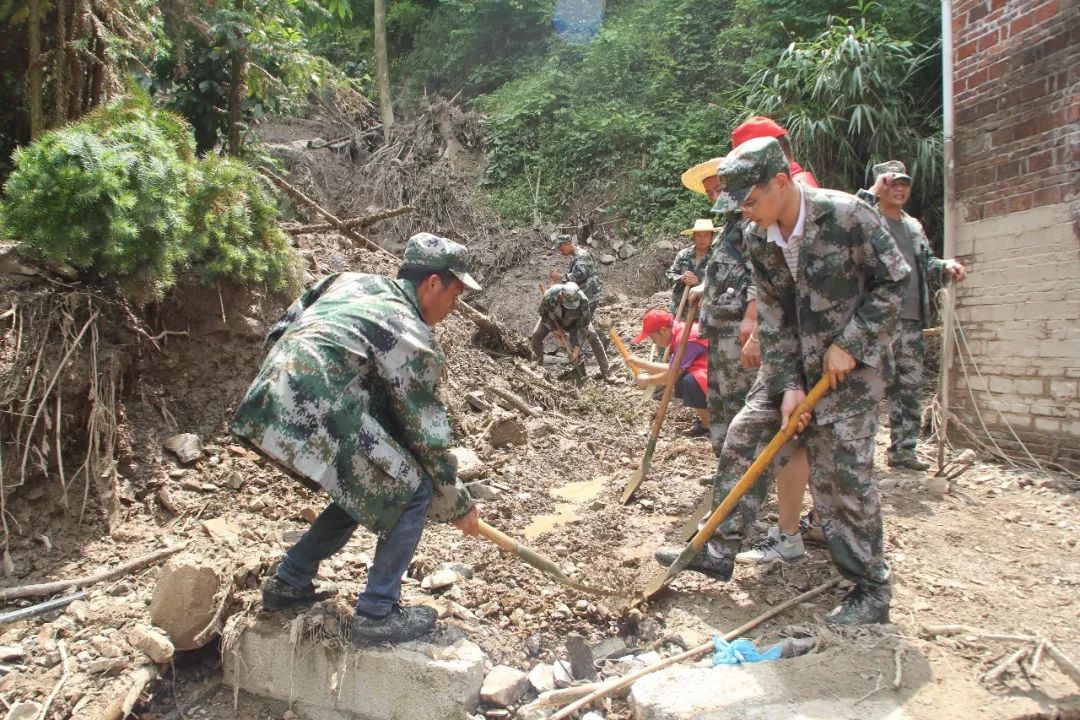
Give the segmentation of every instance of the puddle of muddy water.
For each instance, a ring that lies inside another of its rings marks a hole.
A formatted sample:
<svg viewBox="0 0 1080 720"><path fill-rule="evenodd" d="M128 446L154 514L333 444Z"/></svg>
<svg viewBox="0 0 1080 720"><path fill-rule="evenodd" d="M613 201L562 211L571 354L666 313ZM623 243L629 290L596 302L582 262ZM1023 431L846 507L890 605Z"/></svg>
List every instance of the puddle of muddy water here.
<svg viewBox="0 0 1080 720"><path fill-rule="evenodd" d="M598 496L605 486L605 476L600 476L591 480L569 483L559 488L551 489L550 494L555 497L566 502L556 503L554 513L536 516L523 532L524 536L529 540L533 540L546 532L582 518L578 511L579 505Z"/></svg>

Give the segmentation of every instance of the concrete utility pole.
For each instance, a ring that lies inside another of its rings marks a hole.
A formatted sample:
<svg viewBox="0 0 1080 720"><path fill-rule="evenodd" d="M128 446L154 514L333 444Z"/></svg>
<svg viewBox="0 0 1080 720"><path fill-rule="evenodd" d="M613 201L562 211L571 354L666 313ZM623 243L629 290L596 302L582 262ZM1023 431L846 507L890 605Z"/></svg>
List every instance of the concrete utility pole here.
<svg viewBox="0 0 1080 720"><path fill-rule="evenodd" d="M944 191L943 247L942 258L952 258L955 254L955 242L956 216L954 170L954 116L953 69L952 0L942 0L941 12L942 44ZM947 285L944 294L945 301L942 310L942 349L940 367L939 399L941 410L941 425L939 429L938 464L939 471L943 469L946 461L945 454L950 406L949 398L951 369L954 339L953 334L955 291L953 287Z"/></svg>
<svg viewBox="0 0 1080 720"><path fill-rule="evenodd" d="M386 37L386 0L374 0L374 41L376 61L376 74L383 128L384 140L389 141L390 133L394 121L390 89L388 59Z"/></svg>

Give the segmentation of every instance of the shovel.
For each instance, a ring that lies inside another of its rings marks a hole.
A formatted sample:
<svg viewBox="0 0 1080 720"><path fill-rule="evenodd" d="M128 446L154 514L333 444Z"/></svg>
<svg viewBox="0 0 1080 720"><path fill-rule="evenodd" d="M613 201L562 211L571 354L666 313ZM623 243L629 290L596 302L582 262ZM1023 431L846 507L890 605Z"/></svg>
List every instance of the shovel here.
<svg viewBox="0 0 1080 720"><path fill-rule="evenodd" d="M674 390L674 385L679 375L678 369L680 368L698 309L697 305L692 305L685 324L685 331L678 345L674 361L671 367L675 369L671 374L665 386L661 401L652 425L651 433L643 456L638 468L624 489L621 499L622 504L626 504L631 498L643 481L649 470L660 430L664 421L667 408Z"/></svg>
<svg viewBox="0 0 1080 720"><path fill-rule="evenodd" d="M675 321L679 321L688 302L691 286L685 285L681 299L676 311L674 318ZM670 346L666 348L662 357L662 361L665 361L669 359L671 349Z"/></svg>
<svg viewBox="0 0 1080 720"><path fill-rule="evenodd" d="M479 531L481 535L503 549L550 576L563 585L585 593L601 596L616 596L624 593L590 587L577 582L564 573L553 561L541 555L532 549L519 543L515 540L483 521L479 520Z"/></svg>
<svg viewBox="0 0 1080 720"><path fill-rule="evenodd" d="M629 360L631 356L630 352L612 324L608 324L607 329L611 339L623 360L624 364L631 373L634 378L638 377L639 372L638 368L630 364Z"/></svg>
<svg viewBox="0 0 1080 720"><path fill-rule="evenodd" d="M798 423L794 421L803 414L811 413L817 403L829 391L829 378L824 374L797 409L793 412L786 428L780 430L746 471L719 506L714 510L706 522L697 532L672 565L652 579L645 590L645 599L651 598L663 589L668 583L688 566L692 560L703 548L716 529L726 518L737 503L756 481L761 473L772 461L775 456L794 434Z"/></svg>

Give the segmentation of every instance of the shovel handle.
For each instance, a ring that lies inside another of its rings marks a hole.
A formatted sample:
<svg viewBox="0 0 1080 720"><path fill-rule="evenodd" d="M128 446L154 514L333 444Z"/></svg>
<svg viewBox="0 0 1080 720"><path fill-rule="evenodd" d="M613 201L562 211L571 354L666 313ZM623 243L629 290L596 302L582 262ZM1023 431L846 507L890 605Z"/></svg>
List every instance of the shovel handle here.
<svg viewBox="0 0 1080 720"><path fill-rule="evenodd" d="M803 414L811 412L819 401L830 389L828 376L824 374L790 417L787 426L779 431L746 471L741 478L690 541L696 551L700 551L719 525L726 518L737 503L769 465L777 454L795 433L798 424L797 419Z"/></svg>
<svg viewBox="0 0 1080 720"><path fill-rule="evenodd" d="M639 371L635 366L630 365L629 361L630 357L630 352L621 338L613 325L608 328L609 334L618 351L623 359L627 367L631 372L634 378L638 377Z"/></svg>
<svg viewBox="0 0 1080 720"><path fill-rule="evenodd" d="M479 533L504 550L520 558L529 564L559 579L566 579L566 575L554 562L491 526L482 520L478 520Z"/></svg>
<svg viewBox="0 0 1080 720"><path fill-rule="evenodd" d="M689 285L685 285L681 300L674 317L675 322L679 320L688 301L691 288ZM665 350L661 360L667 361L671 352L671 347L669 346Z"/></svg>

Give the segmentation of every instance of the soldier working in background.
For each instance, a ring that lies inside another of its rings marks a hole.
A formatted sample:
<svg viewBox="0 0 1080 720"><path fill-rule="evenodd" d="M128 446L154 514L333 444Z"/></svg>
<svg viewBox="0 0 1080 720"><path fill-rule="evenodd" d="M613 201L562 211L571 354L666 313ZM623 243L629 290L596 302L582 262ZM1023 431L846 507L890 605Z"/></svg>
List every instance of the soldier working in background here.
<svg viewBox="0 0 1080 720"><path fill-rule="evenodd" d="M740 210L749 221L743 234L754 271L763 355L761 369L745 405L730 425L714 486L714 510L780 428L794 421L809 455L811 486L832 560L854 587L825 620L836 625L888 622L890 600L889 571L884 555L880 499L871 475L878 404L885 391L892 337L909 267L877 214L850 194L801 186L792 180L788 164L775 138L758 138L736 147L720 164L717 171L722 190L713 210L724 213ZM723 580L730 579L739 547L756 518L775 473L770 468L758 480L687 568ZM811 386L825 376L833 387L810 416L791 417ZM669 566L682 550L658 550L657 561ZM782 463L794 448L790 442L777 459Z"/></svg>
<svg viewBox="0 0 1080 720"><path fill-rule="evenodd" d="M690 333L679 369L673 368L677 347L687 329L686 322L675 320L672 314L658 309L651 309L646 312L642 321L642 331L632 340L633 344L642 343L647 337L655 346L669 350L669 363L651 362L632 355L628 360L628 365L640 371L636 378L637 385L642 388L659 385L666 385L674 371L678 373L673 394L697 415L697 422L689 434L696 437L709 435L710 419L707 407L707 397L708 341L699 336L699 324L695 322L689 330Z"/></svg>
<svg viewBox="0 0 1080 720"><path fill-rule="evenodd" d="M470 496L456 474L448 415L436 393L445 358L431 328L451 313L461 292L480 288L466 270L465 246L422 232L409 239L397 280L358 272L329 275L301 296L269 334L270 351L235 415L230 429L310 487L321 487L333 500L285 554L274 576L263 583L263 606L270 609L309 604L335 594L337 590L313 585L320 563L344 547L359 524L380 536L363 593L359 594L350 628L354 643L402 642L422 636L433 628L437 614L428 606L400 607L402 576L409 567L427 519L450 522L469 535L478 533L478 517Z"/></svg>
<svg viewBox="0 0 1080 720"><path fill-rule="evenodd" d="M887 392L890 410L890 428L891 440L887 459L889 466L921 470L928 470L930 465L918 459L915 452L921 427L921 399L924 353L923 330L928 326L930 317L930 300L929 283L940 285L953 281L962 282L966 276L966 268L955 259L941 260L933 255L921 223L902 209L911 196L911 178L902 162L893 160L873 166L875 182L869 191L860 191L859 196L877 206L899 248L913 271L907 279L893 351L895 370Z"/></svg>
<svg viewBox="0 0 1080 720"><path fill-rule="evenodd" d="M607 379L609 368L605 351L599 337L591 323L593 312L587 297L574 282L554 284L544 292L539 305L539 318L531 337L532 348L538 364L543 367L544 361L543 343L547 336L554 331L563 333L569 346L570 361L573 366L582 366L581 351L583 335L588 342L596 358L599 368L597 379Z"/></svg>
<svg viewBox="0 0 1080 720"><path fill-rule="evenodd" d="M561 234L552 235L552 249L556 249L564 256L571 257L570 264L566 272L561 275L556 271L551 272L551 283L575 283L588 298L590 309L594 312L600 303L602 288L598 267L590 253L586 250L577 246L569 235Z"/></svg>
<svg viewBox="0 0 1080 720"><path fill-rule="evenodd" d="M696 286L704 280L706 267L711 255L711 249L715 235L720 230L713 225L712 219L698 219L692 228L681 231L682 235L692 236L694 245L678 251L672 264L666 273L666 277L673 285L670 311L673 316L678 312L685 288Z"/></svg>

